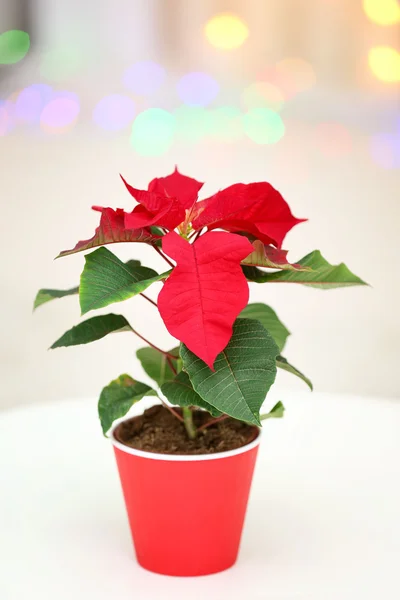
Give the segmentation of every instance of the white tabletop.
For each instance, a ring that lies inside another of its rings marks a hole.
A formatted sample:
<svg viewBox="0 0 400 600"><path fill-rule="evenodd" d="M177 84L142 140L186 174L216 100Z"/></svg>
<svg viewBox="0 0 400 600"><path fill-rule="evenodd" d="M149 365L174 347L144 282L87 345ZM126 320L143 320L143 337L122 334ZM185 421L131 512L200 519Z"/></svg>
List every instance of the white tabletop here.
<svg viewBox="0 0 400 600"><path fill-rule="evenodd" d="M282 398L287 408L285 419L266 421L239 560L234 568L221 574L194 579L181 579L154 575L140 568L135 562L111 446L101 435L94 400L74 400L0 413L0 599L5 600L188 600L260 599L270 600L397 600L400 596L399 572L400 556L400 402L393 400L292 392L273 395L271 402ZM176 518L177 507L170 507Z"/></svg>

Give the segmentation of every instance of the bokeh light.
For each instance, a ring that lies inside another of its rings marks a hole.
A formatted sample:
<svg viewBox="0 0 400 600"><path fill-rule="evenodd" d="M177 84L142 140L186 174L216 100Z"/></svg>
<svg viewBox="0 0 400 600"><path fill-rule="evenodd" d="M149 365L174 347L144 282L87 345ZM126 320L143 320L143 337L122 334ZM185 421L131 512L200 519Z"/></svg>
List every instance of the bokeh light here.
<svg viewBox="0 0 400 600"><path fill-rule="evenodd" d="M56 97L49 102L44 108L40 117L40 123L42 130L47 133L54 134L63 133L71 129L76 123L80 110L80 106L74 94L71 93L71 98L67 95Z"/></svg>
<svg viewBox="0 0 400 600"><path fill-rule="evenodd" d="M202 72L191 72L181 77L177 84L177 91L180 99L186 104L190 106L206 106L212 102L219 93L219 84L214 78L207 74Z"/></svg>
<svg viewBox="0 0 400 600"><path fill-rule="evenodd" d="M398 0L363 0L363 4L364 10L368 18L373 22L379 25L384 26L393 25L400 22L400 5Z"/></svg>
<svg viewBox="0 0 400 600"><path fill-rule="evenodd" d="M243 92L241 96L241 101L246 109L259 108L268 108L275 111L280 110L284 102L284 96L281 90L273 84L262 81L258 81L247 87Z"/></svg>
<svg viewBox="0 0 400 600"><path fill-rule="evenodd" d="M45 105L52 98L52 88L45 84L33 84L23 89L18 95L15 102L15 117L17 121L24 123L32 124L39 123L41 113Z"/></svg>
<svg viewBox="0 0 400 600"><path fill-rule="evenodd" d="M284 136L285 130L284 124L279 114L267 108L256 108L248 111L243 117L243 127L246 134L251 140L258 144L272 144L277 142Z"/></svg>
<svg viewBox="0 0 400 600"><path fill-rule="evenodd" d="M183 105L174 110L174 114L176 121L176 128L178 137L183 140L194 143L199 141L207 134L208 120L208 113L206 109L202 107L195 107Z"/></svg>
<svg viewBox="0 0 400 600"><path fill-rule="evenodd" d="M391 83L400 82L400 53L395 49L391 47L382 46L380 47L374 47L369 51L368 60L370 68L374 75L383 82Z"/></svg>
<svg viewBox="0 0 400 600"><path fill-rule="evenodd" d="M10 30L0 34L0 64L15 64L24 58L28 52L30 47L30 38L28 33L18 30Z"/></svg>
<svg viewBox="0 0 400 600"><path fill-rule="evenodd" d="M62 44L52 49L43 55L40 67L40 73L47 80L55 82L62 82L73 76L83 67L85 60L85 55L82 54L82 48L78 45L72 42Z"/></svg>
<svg viewBox="0 0 400 600"><path fill-rule="evenodd" d="M139 95L150 95L155 93L163 83L166 78L166 70L160 65L151 61L142 61L134 64L125 70L123 77L123 83L127 89Z"/></svg>
<svg viewBox="0 0 400 600"><path fill-rule="evenodd" d="M157 108L150 108L139 114L133 122L130 142L135 151L142 156L158 156L164 154L170 147L174 140L176 125L175 117L167 111Z"/></svg>
<svg viewBox="0 0 400 600"><path fill-rule="evenodd" d="M93 111L93 119L95 123L105 130L110 131L118 131L124 128L132 122L135 114L135 105L132 99L127 96L116 94L112 94L104 97L97 103Z"/></svg>
<svg viewBox="0 0 400 600"><path fill-rule="evenodd" d="M396 134L390 134L382 133L371 137L370 148L371 155L375 163L385 169L400 169L400 132Z"/></svg>
<svg viewBox="0 0 400 600"><path fill-rule="evenodd" d="M215 16L206 23L204 32L207 39L211 45L219 49L230 50L240 47L245 42L249 35L249 30L245 22L236 15L228 13L223 13Z"/></svg>
<svg viewBox="0 0 400 600"><path fill-rule="evenodd" d="M319 152L325 156L330 158L334 158L345 155L351 152L352 148L352 137L349 131L342 125L338 123L328 122L330 123L321 123L316 127L315 134L315 141Z"/></svg>
<svg viewBox="0 0 400 600"><path fill-rule="evenodd" d="M238 141L243 137L243 131L242 114L239 108L232 106L223 106L209 111L208 118L208 136L220 142L231 143Z"/></svg>

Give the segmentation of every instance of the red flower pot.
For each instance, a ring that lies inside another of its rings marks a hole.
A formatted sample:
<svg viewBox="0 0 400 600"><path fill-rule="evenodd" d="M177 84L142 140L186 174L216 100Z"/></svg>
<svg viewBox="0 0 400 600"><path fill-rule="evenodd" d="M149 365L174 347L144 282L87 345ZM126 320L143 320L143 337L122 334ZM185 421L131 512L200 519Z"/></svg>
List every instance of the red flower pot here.
<svg viewBox="0 0 400 600"><path fill-rule="evenodd" d="M111 438L113 443L127 510L134 546L139 564L146 569L161 574L175 576L197 576L215 573L229 568L236 562L260 437L260 432L256 439L248 445L231 451L205 455L167 455L139 451L119 443L112 434Z"/></svg>

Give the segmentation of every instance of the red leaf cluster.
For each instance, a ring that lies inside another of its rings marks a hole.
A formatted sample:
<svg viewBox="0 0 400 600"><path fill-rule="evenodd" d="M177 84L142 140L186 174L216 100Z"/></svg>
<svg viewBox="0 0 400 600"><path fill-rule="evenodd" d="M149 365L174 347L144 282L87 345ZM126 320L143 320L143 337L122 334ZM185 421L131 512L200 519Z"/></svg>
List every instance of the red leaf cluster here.
<svg viewBox="0 0 400 600"><path fill-rule="evenodd" d="M233 323L248 301L248 285L241 268L241 262L274 268L297 268L287 262L285 251L281 250L283 240L292 227L304 220L294 217L288 205L279 192L266 182L234 184L199 202L198 194L204 184L182 174L176 168L170 176L152 179L147 190L140 190L133 187L121 176L128 191L138 204L127 214L121 209L93 207L101 212L100 224L92 238L80 242L71 250L61 252L61 256L105 244L126 241L155 244L160 237L152 233L151 226L163 229L162 250L177 263L159 295L158 306L167 329L212 368L216 356L225 348L231 336Z"/></svg>

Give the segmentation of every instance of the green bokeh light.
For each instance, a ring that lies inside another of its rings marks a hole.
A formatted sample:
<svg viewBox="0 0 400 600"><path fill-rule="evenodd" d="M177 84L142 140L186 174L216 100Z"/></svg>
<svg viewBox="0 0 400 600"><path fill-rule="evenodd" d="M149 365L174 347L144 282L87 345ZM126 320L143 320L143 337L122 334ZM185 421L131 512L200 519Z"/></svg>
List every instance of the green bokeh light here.
<svg viewBox="0 0 400 600"><path fill-rule="evenodd" d="M30 38L28 33L18 30L10 30L0 34L0 64L15 64L24 58L28 52L30 47Z"/></svg>
<svg viewBox="0 0 400 600"><path fill-rule="evenodd" d="M239 108L232 106L222 106L210 111L209 110L208 123L208 132L211 138L215 139L222 142L237 142L243 135L242 115Z"/></svg>
<svg viewBox="0 0 400 600"><path fill-rule="evenodd" d="M280 116L273 111L266 108L255 108L248 111L243 117L243 127L246 134L253 142L260 144L272 144L278 142L283 136L285 132L285 126Z"/></svg>
<svg viewBox="0 0 400 600"><path fill-rule="evenodd" d="M174 115L176 120L177 134L181 140L195 143L200 141L207 134L208 114L205 108L201 107L194 107L183 105L175 110Z"/></svg>
<svg viewBox="0 0 400 600"><path fill-rule="evenodd" d="M163 154L169 149L173 142L176 129L176 121L175 116L164 110L157 108L150 108L139 114L133 122L130 142L135 151L142 156L158 156Z"/></svg>
<svg viewBox="0 0 400 600"><path fill-rule="evenodd" d="M83 61L81 49L74 45L71 44L67 45L61 45L51 50L44 55L40 67L40 72L43 77L52 82L62 82L75 74L82 66Z"/></svg>

